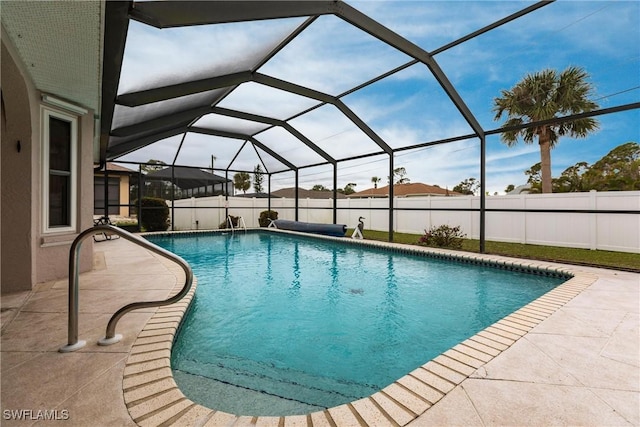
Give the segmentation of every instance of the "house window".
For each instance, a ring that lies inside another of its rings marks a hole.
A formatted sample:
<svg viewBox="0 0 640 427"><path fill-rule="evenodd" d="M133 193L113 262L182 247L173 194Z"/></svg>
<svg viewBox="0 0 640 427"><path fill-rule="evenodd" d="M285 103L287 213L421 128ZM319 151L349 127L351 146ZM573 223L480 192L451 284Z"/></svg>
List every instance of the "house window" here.
<svg viewBox="0 0 640 427"><path fill-rule="evenodd" d="M43 109L43 206L44 232L76 231L77 162L77 117L46 109Z"/></svg>
<svg viewBox="0 0 640 427"><path fill-rule="evenodd" d="M108 178L108 205L109 203L108 212L109 215L120 215L120 178ZM95 176L94 179L94 215L104 215L105 213L104 209L105 205L104 200L104 177Z"/></svg>

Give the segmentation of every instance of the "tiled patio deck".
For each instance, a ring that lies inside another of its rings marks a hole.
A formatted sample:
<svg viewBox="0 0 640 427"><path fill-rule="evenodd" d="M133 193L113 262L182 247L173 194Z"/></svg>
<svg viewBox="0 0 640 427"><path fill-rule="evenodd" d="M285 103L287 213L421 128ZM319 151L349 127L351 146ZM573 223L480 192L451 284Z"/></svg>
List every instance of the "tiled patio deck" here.
<svg viewBox="0 0 640 427"><path fill-rule="evenodd" d="M123 342L107 347L97 346L97 340L103 336L108 319L115 310L129 302L165 298L184 281L182 270L168 261L121 239L95 244L95 270L82 275L80 281L80 338L87 340L87 345L77 353L61 354L56 350L66 343L67 319L67 281L40 284L33 292L2 296L1 383L2 425L135 426L132 415L140 425L312 425L373 425L407 424L412 426L443 425L553 425L640 426L640 275L609 270L561 266L562 270L581 271L588 280L566 304L539 305L543 318L519 332L498 351L491 350L510 327L506 322L496 338L489 335L488 348L479 346L482 337L468 344L484 350L477 357L496 352L485 362L472 357L451 371L465 373L458 381L431 373L448 363L446 359L394 386L380 396L305 417L234 417L193 405L174 388L169 372L168 347L162 335L173 334L169 323L176 320L174 313L184 310L185 302L170 307L135 311L124 316L116 329L125 336ZM416 388L435 395L434 403L423 397ZM154 407L159 400L169 400L171 406ZM454 350L449 356L465 359ZM141 379L150 372L158 377ZM526 325L529 321L523 316L519 324Z"/></svg>

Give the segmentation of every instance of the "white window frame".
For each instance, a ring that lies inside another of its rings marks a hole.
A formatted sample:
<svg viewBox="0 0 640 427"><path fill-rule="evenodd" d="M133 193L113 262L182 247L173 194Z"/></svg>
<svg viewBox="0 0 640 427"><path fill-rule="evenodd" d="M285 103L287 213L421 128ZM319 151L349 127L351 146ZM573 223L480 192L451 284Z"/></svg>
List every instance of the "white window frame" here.
<svg viewBox="0 0 640 427"><path fill-rule="evenodd" d="M77 211L78 207L77 202L78 190L77 186L78 166L77 160L78 142L78 117L55 110L42 106L42 163L42 210L41 208L43 233L68 233L77 231ZM49 123L51 117L71 123L71 143L70 152L71 158L70 169L70 224L67 226L49 226L49 183L50 171L49 167L50 141L50 132Z"/></svg>

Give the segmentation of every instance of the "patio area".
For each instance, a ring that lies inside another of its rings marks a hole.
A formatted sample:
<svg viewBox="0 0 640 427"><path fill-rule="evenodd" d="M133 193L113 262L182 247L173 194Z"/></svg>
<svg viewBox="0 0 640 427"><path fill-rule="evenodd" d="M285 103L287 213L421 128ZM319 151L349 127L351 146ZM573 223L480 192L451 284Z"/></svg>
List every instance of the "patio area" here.
<svg viewBox="0 0 640 427"><path fill-rule="evenodd" d="M169 355L166 342L156 341L149 331L161 329L165 318L174 318L173 311L184 311L185 303L178 303L173 307L135 311L124 316L116 330L124 336L123 342L107 347L97 346L97 340L103 337L108 319L118 308L130 302L165 298L182 286L184 273L177 265L121 239L94 244L94 270L81 275L79 338L88 342L78 353L62 354L57 351L67 340L67 280L40 284L33 291L3 296L1 349L3 426L58 425L94 425L135 426L132 414L140 425L312 425L322 425L317 417L235 417L192 405L166 377L170 360L166 357L153 359L160 377L136 385L135 378L143 374L133 372L131 365L141 366L147 363L130 355L155 353ZM389 399L395 407L410 414L413 421L401 424L400 418L370 399L324 411L322 420L327 425L477 425L553 425L640 426L640 274L526 261L532 265L556 266L592 278L574 298L559 308L550 310L539 323L521 337L508 342L486 363L461 363L459 369L465 372L457 385L445 385L446 393L432 404L407 391L421 402L415 406L426 410L419 412L396 399ZM173 396L171 407L145 407L152 397ZM135 394L150 386L158 386L157 391L137 399ZM359 409L369 405L377 415Z"/></svg>

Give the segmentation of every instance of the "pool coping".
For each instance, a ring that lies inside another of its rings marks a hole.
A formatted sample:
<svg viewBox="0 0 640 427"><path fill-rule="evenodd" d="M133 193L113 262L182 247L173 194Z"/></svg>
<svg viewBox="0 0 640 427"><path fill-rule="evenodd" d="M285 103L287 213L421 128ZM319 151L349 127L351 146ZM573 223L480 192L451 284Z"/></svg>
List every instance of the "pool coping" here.
<svg viewBox="0 0 640 427"><path fill-rule="evenodd" d="M331 240L435 258L514 270L522 270L538 274L565 276L567 280L550 291L432 359L374 394L356 401L304 415L279 416L248 416L231 414L202 406L188 399L180 390L173 378L170 362L173 339L197 289L197 278L188 294L178 302L158 309L145 326L133 344L123 374L124 401L131 417L139 425L197 425L210 426L227 425L286 426L309 426L406 425L415 420L480 368L500 354L597 280L598 276L572 267L544 262L499 256L458 252L450 250L375 241L349 239L280 230L267 229L271 232ZM212 231L172 232L171 234L211 233ZM154 235L168 233L148 233Z"/></svg>

